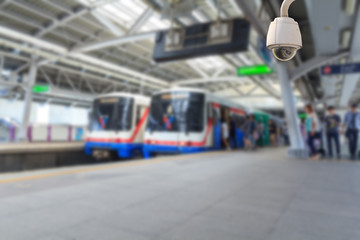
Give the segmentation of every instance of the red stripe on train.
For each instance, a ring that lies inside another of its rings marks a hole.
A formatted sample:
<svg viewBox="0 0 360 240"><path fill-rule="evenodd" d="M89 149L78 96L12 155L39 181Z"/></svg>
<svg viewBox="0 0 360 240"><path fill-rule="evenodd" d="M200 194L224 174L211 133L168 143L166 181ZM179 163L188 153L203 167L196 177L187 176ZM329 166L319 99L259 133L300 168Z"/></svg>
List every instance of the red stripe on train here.
<svg viewBox="0 0 360 240"><path fill-rule="evenodd" d="M146 108L145 111L133 134L129 139L124 139L118 138L114 139L98 138L87 138L86 141L88 142L92 142L111 143L131 143L134 141L140 130L146 121L147 117L149 113L149 108Z"/></svg>
<svg viewBox="0 0 360 240"><path fill-rule="evenodd" d="M240 115L244 115L245 117L246 113L246 112L242 110L233 108L230 108L230 112L232 112Z"/></svg>

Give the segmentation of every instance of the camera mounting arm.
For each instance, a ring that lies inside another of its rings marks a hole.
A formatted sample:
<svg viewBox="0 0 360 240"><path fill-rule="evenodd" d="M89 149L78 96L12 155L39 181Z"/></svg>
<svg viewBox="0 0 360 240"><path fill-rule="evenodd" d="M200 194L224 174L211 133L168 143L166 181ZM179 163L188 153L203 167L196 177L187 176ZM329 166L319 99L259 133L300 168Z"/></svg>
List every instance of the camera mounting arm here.
<svg viewBox="0 0 360 240"><path fill-rule="evenodd" d="M284 0L281 6L280 12L280 16L283 17L288 17L288 12L290 5L296 0Z"/></svg>

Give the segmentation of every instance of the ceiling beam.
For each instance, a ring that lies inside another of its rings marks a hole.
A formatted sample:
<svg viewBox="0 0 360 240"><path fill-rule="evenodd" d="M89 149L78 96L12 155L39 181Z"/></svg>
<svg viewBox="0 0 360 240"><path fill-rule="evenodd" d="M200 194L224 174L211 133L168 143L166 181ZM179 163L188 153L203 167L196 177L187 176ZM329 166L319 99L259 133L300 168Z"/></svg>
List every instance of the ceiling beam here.
<svg viewBox="0 0 360 240"><path fill-rule="evenodd" d="M69 53L66 48L33 37L10 29L4 27L0 27L0 35L1 35L39 47L35 48L28 45L21 44L2 38L0 40L3 45L17 49L40 56L51 61L58 61L77 67L83 68L103 74L116 75L119 77L135 83L141 84L141 79L147 80L146 85L155 84L152 87L159 88L168 86L168 83L164 80L149 76L127 68L86 55L78 53ZM44 49L47 50L45 53Z"/></svg>
<svg viewBox="0 0 360 240"><path fill-rule="evenodd" d="M66 73L62 72L62 74L65 78L68 83L72 89L73 91L78 92L79 92L79 90L75 85L73 81Z"/></svg>
<svg viewBox="0 0 360 240"><path fill-rule="evenodd" d="M250 8L249 4L252 3L253 3L253 1L243 0L234 0L234 1L239 7L250 22L253 27L255 28L258 33L262 38L266 39L267 31L262 23L259 19L259 18L254 11Z"/></svg>
<svg viewBox="0 0 360 240"><path fill-rule="evenodd" d="M218 77L225 71L229 68L225 66L223 66L219 68L212 76L213 78Z"/></svg>
<svg viewBox="0 0 360 240"><path fill-rule="evenodd" d="M259 86L254 86L253 88L249 90L246 94L247 96L251 96L255 91L259 89Z"/></svg>
<svg viewBox="0 0 360 240"><path fill-rule="evenodd" d="M68 15L61 19L51 19L52 23L48 26L44 28L35 34L36 37L40 37L45 35L47 33L54 29L71 21L76 18L85 14L88 12L88 9L83 9L76 11L71 14Z"/></svg>
<svg viewBox="0 0 360 240"><path fill-rule="evenodd" d="M40 36L52 30L57 26L63 25L65 23L77 17L81 17L86 13L87 13L92 9L94 10L98 5L96 7L92 8L88 8L81 5L76 6L76 11L71 10L73 9L66 9L59 3L55 3L49 0L45 1L46 3L50 4L55 7L58 6L61 10L65 11L68 15L62 19L59 20L56 15L50 13L45 11L44 10L39 8L35 5L25 2L21 2L16 0L11 2L24 9L27 9L32 12L40 15L48 19L53 23L49 25L50 26L44 28L40 25L33 26L39 28L40 28L38 35ZM78 28L73 28L73 24L72 24L68 26L76 31L81 31L81 33L87 36L90 34L87 32L85 32ZM63 34L60 34L60 37L63 37ZM31 21L32 24L34 24L34 21ZM59 35L57 33L53 31L55 34ZM124 68L125 69L129 70L130 69ZM143 78L146 80L146 77ZM24 22L28 22L30 21L26 21ZM70 40L73 41L75 40ZM72 53L67 53L70 54ZM138 71L133 71L136 72Z"/></svg>
<svg viewBox="0 0 360 240"><path fill-rule="evenodd" d="M223 77L214 77L216 78L211 77L207 78L191 79L177 81L173 83L173 86L186 86L202 84L206 83L210 83L229 82L236 82L238 83L244 80L239 77L235 76L225 76Z"/></svg>
<svg viewBox="0 0 360 240"><path fill-rule="evenodd" d="M150 7L146 9L141 15L134 23L130 28L127 33L127 35L130 35L135 33L151 18L154 12Z"/></svg>
<svg viewBox="0 0 360 240"><path fill-rule="evenodd" d="M90 80L95 81L98 83L102 83L107 85L110 84L116 86L124 87L126 83L119 81L123 79L116 79L115 75L110 78L110 77L106 75L102 77L98 75L99 74L94 75L91 73L80 71L76 69L70 68L63 66L57 65L46 60L44 61L45 60L38 62L38 65L44 67L52 69L56 69L62 71L63 75L65 71L65 73L69 73L75 75L81 75L86 78ZM21 60L25 62L28 62L32 59L21 57L19 56L14 53L8 53L1 51L0 52L1 54L9 58ZM134 89L138 89L138 86L132 85L128 87L130 87ZM24 65L28 65L30 63L28 63ZM149 88L152 89L157 89L155 88Z"/></svg>
<svg viewBox="0 0 360 240"><path fill-rule="evenodd" d="M41 75L43 76L50 86L54 86L54 85L51 79L45 72L42 68L39 68L39 73L38 75L42 74Z"/></svg>
<svg viewBox="0 0 360 240"><path fill-rule="evenodd" d="M231 81L230 85L232 88L231 89L238 93L240 96L245 96L246 94L237 87L239 86L237 86L232 82Z"/></svg>
<svg viewBox="0 0 360 240"><path fill-rule="evenodd" d="M208 78L209 76L206 72L201 69L200 68L199 66L195 66L193 62L188 60L187 62L186 60L186 64L195 72L200 76L204 78Z"/></svg>
<svg viewBox="0 0 360 240"><path fill-rule="evenodd" d="M92 10L91 13L93 16L114 34L117 35L122 35L125 33L122 31L116 26L108 19L97 11L98 10Z"/></svg>
<svg viewBox="0 0 360 240"><path fill-rule="evenodd" d="M337 61L338 60L342 58L347 57L349 56L350 52L342 52L337 54L325 56L317 56L303 63L293 70L291 71L290 76L290 81L295 81L300 78L306 75L310 72L328 63Z"/></svg>
<svg viewBox="0 0 360 240"><path fill-rule="evenodd" d="M137 41L145 40L151 38L155 38L157 31L149 31L151 32L146 32L134 34L132 34L125 36L120 36L109 40L101 41L94 43L90 43L83 46L72 49L72 52L78 52L76 53L83 52L87 52L96 50L113 46L116 46L132 42Z"/></svg>

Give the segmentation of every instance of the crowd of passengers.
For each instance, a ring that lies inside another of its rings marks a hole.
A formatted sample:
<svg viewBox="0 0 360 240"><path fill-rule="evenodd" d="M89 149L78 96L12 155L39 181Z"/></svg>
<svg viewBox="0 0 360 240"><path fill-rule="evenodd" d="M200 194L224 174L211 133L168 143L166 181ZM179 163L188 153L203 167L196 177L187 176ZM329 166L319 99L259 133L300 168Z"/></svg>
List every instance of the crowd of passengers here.
<svg viewBox="0 0 360 240"><path fill-rule="evenodd" d="M327 108L327 113L323 121L320 121L311 104L305 106L306 118L301 120L300 129L304 142L307 147L310 156L313 161L325 157L341 159L342 155L341 150L340 138L343 134L347 141L348 149L351 160L356 160L360 158L360 150L358 153L358 143L360 124L360 113L356 104L351 104L350 109L345 115L343 121L339 114L335 113L335 108L331 106ZM256 150L263 137L264 131L264 126L262 122L256 122L254 115L248 115L244 124L241 126L236 125L234 119L230 117L228 119L222 118L222 146L228 150L240 148L247 150ZM270 146L289 145L289 139L286 124L280 125L269 119L268 126L270 142ZM327 151L324 147L324 140L327 144ZM333 146L335 144L335 157Z"/></svg>
<svg viewBox="0 0 360 240"><path fill-rule="evenodd" d="M358 109L357 104L351 104L350 109L346 114L343 120L341 119L340 115L335 113L335 109L331 106L327 108L327 113L323 122L320 121L311 104L305 106L305 110L308 118L302 120L300 128L304 139L308 147L310 154L312 160L316 160L326 156L332 158L334 157L333 150L333 143L335 143L336 156L339 160L342 156L341 153L340 136L343 135L346 137L351 160L355 160L359 158L360 154L357 154L358 148L358 140L360 125L360 114L357 109ZM324 149L323 136L326 136L327 148L327 153Z"/></svg>
<svg viewBox="0 0 360 240"><path fill-rule="evenodd" d="M262 144L263 134L265 134L265 125L261 122L256 122L254 115L247 115L245 122L241 126L236 124L235 120L231 117L227 118L229 119L222 118L222 123L221 127L222 135L222 146L228 150L237 149L256 150L258 146ZM270 138L270 145L275 147L279 145L289 145L289 137L288 137L286 125L280 126L272 120L269 120L268 125L269 132Z"/></svg>

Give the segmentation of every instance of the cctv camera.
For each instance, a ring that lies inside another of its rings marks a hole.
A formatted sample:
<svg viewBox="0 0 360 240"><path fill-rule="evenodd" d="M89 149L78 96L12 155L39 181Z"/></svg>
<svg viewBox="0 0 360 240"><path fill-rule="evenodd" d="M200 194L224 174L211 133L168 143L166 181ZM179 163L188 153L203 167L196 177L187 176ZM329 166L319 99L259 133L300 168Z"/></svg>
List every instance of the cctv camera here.
<svg viewBox="0 0 360 240"><path fill-rule="evenodd" d="M272 52L275 58L281 61L288 61L295 57L298 50L302 48L302 41L300 29L298 23L293 19L288 17L288 9L290 5L294 0L284 0L283 4L281 8L281 17L275 19L270 25L267 37L267 46Z"/></svg>

